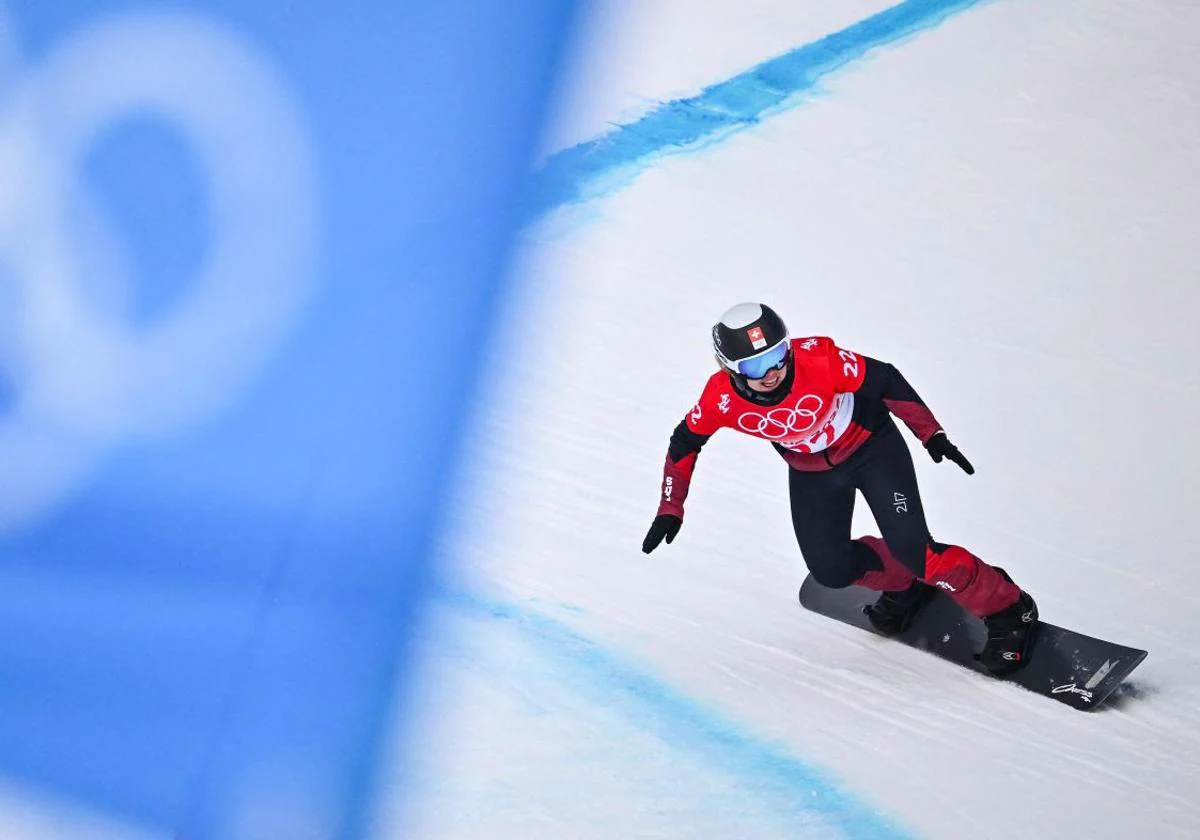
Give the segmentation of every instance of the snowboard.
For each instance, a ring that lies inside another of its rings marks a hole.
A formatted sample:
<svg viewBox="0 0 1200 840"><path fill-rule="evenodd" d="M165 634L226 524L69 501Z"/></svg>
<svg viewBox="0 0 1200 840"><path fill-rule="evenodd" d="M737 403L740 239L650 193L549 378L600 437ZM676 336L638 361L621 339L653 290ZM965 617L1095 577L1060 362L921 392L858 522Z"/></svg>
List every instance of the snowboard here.
<svg viewBox="0 0 1200 840"><path fill-rule="evenodd" d="M1146 651L1109 642L1041 621L1036 629L1037 635L1028 664L1013 674L999 678L1080 710L1092 711L1103 706L1147 655ZM982 621L963 612L955 602L938 592L918 613L907 631L890 638L984 674L988 673L974 657L986 640L986 629ZM863 608L874 603L880 593L857 586L835 589L824 587L808 575L799 592L800 604L811 611L875 634Z"/></svg>

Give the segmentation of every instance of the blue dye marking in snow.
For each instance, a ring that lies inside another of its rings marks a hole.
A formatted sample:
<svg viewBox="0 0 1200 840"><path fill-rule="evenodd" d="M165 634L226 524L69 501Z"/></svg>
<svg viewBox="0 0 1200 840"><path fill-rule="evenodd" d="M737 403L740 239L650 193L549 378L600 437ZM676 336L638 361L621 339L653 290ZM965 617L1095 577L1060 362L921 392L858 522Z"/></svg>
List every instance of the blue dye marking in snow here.
<svg viewBox="0 0 1200 840"><path fill-rule="evenodd" d="M520 630L523 638L554 663L555 676L565 678L569 672L577 676L584 689L603 694L606 708L624 713L631 722L669 745L711 756L716 768L747 781L752 795L787 804L775 814L802 823L817 820L856 840L896 840L914 836L896 822L875 812L818 769L787 754L782 748L763 742L694 699L650 675L562 623L540 613L459 590L440 590L436 599L468 615L498 621Z"/></svg>
<svg viewBox="0 0 1200 840"><path fill-rule="evenodd" d="M762 118L794 102L797 94L813 89L820 79L877 48L937 25L952 15L976 5L983 0L906 0L842 30L788 52L729 79L710 86L694 97L666 102L631 124L619 126L602 136L558 152L533 176L525 216L530 220L560 206L592 198L626 183L661 155L700 148L760 122Z"/></svg>

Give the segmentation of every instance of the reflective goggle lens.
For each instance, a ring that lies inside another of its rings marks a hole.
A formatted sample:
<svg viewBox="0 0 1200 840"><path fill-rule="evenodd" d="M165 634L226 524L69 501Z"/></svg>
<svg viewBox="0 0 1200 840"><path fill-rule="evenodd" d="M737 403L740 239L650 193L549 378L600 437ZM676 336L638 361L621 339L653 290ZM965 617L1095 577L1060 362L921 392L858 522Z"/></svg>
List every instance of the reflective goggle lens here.
<svg viewBox="0 0 1200 840"><path fill-rule="evenodd" d="M747 378L756 380L764 377L769 371L780 367L786 362L788 354L788 341L785 340L771 349L753 357L746 359L737 362L737 369L739 373Z"/></svg>

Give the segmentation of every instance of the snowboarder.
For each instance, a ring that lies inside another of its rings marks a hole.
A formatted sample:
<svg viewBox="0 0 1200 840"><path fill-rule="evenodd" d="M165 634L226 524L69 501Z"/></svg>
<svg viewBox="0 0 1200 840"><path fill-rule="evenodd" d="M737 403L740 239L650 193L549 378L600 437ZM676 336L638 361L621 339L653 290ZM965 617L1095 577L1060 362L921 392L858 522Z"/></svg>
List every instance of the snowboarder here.
<svg viewBox="0 0 1200 840"><path fill-rule="evenodd" d="M946 458L972 475L973 469L908 382L893 365L840 348L828 337L790 338L783 320L767 305L743 302L727 311L712 329L713 349L720 368L709 379L695 407L674 430L669 443L658 513L642 545L647 554L664 541L671 543L681 528L685 501L699 451L715 432L726 427L769 441L788 464L791 514L800 552L813 577L826 587L862 586L882 593L867 613L872 625L884 635L900 634L939 587L969 613L984 620L989 635L978 657L992 675L1012 674L1028 660L1038 608L1004 570L988 565L964 548L934 541L926 523L911 455L891 415L901 418L938 464ZM850 538L855 490L863 493L883 537Z"/></svg>

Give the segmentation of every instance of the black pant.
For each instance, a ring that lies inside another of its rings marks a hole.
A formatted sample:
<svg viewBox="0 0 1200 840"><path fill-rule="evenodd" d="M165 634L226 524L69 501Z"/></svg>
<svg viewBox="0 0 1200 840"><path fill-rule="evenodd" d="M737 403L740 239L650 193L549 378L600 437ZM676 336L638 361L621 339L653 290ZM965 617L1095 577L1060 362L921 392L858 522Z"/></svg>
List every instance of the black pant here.
<svg viewBox="0 0 1200 840"><path fill-rule="evenodd" d="M883 569L883 564L877 554L861 542L851 541L851 526L856 490L862 493L874 516L884 541L896 559L920 578L925 575L926 551L933 543L924 515L911 454L895 423L889 417L881 428L848 460L825 472L789 471L790 504L794 528L802 556L814 578L823 585L838 588L851 585L869 571Z"/></svg>

